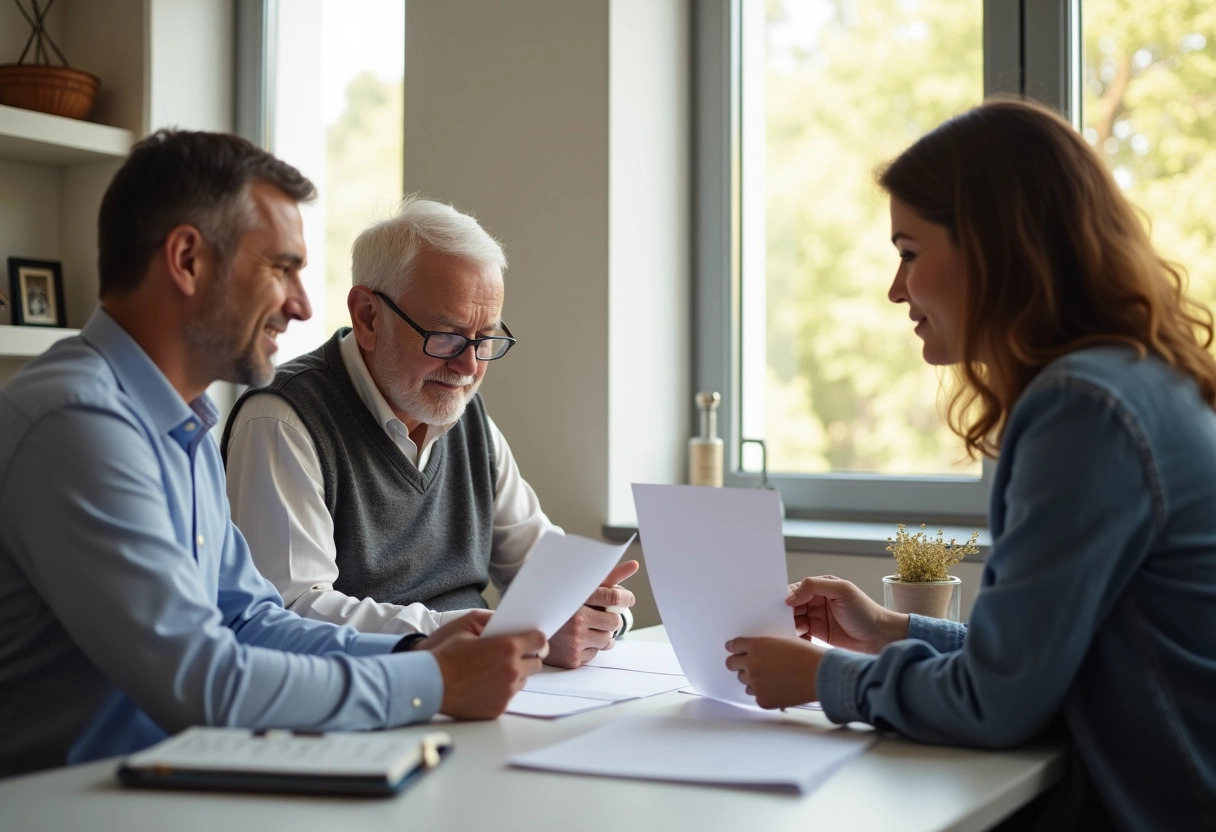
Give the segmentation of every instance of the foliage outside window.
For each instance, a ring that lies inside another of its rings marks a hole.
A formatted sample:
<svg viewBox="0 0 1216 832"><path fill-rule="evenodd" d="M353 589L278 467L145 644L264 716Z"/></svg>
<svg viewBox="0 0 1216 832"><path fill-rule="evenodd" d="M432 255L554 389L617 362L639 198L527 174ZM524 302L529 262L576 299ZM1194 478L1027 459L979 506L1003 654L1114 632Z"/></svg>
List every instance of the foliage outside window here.
<svg viewBox="0 0 1216 832"><path fill-rule="evenodd" d="M312 320L294 323L281 338L276 360L284 361L316 347L339 327L350 324L345 300L351 283L350 252L355 237L368 225L391 214L403 193L404 123L404 4L396 0L267 0L267 25L272 33L266 46L270 89L266 99L267 145L271 151L300 168L318 186L318 201L302 208L310 264L303 275L313 310Z"/></svg>
<svg viewBox="0 0 1216 832"><path fill-rule="evenodd" d="M885 296L898 263L891 245L887 199L873 183L874 167L944 119L980 102L983 97L982 4L969 0L834 2L827 0L779 0L766 5L763 80L766 139L762 171L748 165L755 158L745 149L743 179L764 179L765 270L758 275L745 255L743 281L766 280L764 335L767 358L763 381L744 376L745 388L756 389L757 396L744 395L744 433L760 431L767 439L770 471L797 473L857 472L979 475L979 463L964 459L960 442L947 430L937 410L939 373L924 363L905 308L890 304ZM763 427L750 425L747 401L763 400ZM758 220L744 213L744 238ZM744 351L755 342L744 329ZM744 33L744 49L755 42ZM752 21L744 9L744 28Z"/></svg>
<svg viewBox="0 0 1216 832"><path fill-rule="evenodd" d="M729 198L703 191L701 199L726 199L733 208L722 214L733 238L732 268L704 267L699 292L720 292L731 328L722 346L702 336L698 388L723 388L729 483L746 484L749 458L733 448L742 437L766 440L768 468L793 513L947 516L979 517L985 502L980 465L965 458L961 442L946 429L939 410L942 378L924 363L905 308L885 299L898 261L889 240L888 203L871 179L875 168L942 121L982 101L986 85L1057 101L1051 90L1082 90L1069 115L1109 163L1119 184L1152 221L1153 238L1161 253L1186 267L1196 296L1216 305L1216 106L1216 6L1205 0L1084 0L1071 4L1026 3L1020 18L997 0L722 0L734 34L708 42L736 60L720 72L734 102L720 129L737 165L723 181ZM1038 59L1062 53L1059 71L1080 77L1042 77L1058 71ZM723 226L710 222L700 232L710 238ZM702 331L713 332L717 318L710 316Z"/></svg>
<svg viewBox="0 0 1216 832"><path fill-rule="evenodd" d="M1187 268L1195 295L1211 307L1216 303L1216 5L1206 0L1087 0L1083 6L1084 60L1082 122L1085 138L1106 158L1125 193L1150 218L1154 242L1162 254Z"/></svg>

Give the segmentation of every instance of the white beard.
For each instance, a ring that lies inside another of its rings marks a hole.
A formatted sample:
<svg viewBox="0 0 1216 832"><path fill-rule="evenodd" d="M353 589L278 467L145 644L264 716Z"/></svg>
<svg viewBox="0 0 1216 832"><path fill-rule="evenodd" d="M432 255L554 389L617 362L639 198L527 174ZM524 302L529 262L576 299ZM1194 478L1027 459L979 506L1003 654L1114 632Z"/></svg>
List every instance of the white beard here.
<svg viewBox="0 0 1216 832"><path fill-rule="evenodd" d="M467 405L479 386L479 380L472 376L451 375L444 373L431 373L424 378L423 383L419 388L406 392L402 392L398 399L400 405L399 409L417 421L429 425L445 425L457 421L462 415ZM440 391L432 386L428 388L427 381L437 381L465 388L460 392Z"/></svg>

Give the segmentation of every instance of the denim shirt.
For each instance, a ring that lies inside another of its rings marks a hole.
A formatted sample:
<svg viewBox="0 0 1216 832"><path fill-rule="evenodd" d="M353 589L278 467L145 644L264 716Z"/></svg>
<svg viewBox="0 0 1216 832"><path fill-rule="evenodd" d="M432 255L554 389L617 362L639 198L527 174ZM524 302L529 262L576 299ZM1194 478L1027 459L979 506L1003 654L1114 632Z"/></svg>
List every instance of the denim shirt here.
<svg viewBox="0 0 1216 832"><path fill-rule="evenodd" d="M1103 346L1071 353L1044 368L1013 407L995 474L990 509L991 548L968 626L912 616L907 640L889 645L875 657L833 649L823 658L816 681L826 714L835 722L861 721L926 742L1004 749L1031 740L1060 719L1072 750L1069 788L1091 793L1068 798L1073 807L1095 797L1113 826L1128 829L1216 829L1216 416L1194 387L1157 358L1138 360L1130 349Z"/></svg>
<svg viewBox="0 0 1216 832"><path fill-rule="evenodd" d="M62 341L24 368L0 390L0 775L131 752L192 724L319 729L381 728L431 718L440 704L443 681L429 652L390 654L399 638L303 619L284 609L276 589L254 569L245 541L230 519L219 449L209 432L218 415L206 395L187 404L138 344L104 311L97 311L80 336Z"/></svg>

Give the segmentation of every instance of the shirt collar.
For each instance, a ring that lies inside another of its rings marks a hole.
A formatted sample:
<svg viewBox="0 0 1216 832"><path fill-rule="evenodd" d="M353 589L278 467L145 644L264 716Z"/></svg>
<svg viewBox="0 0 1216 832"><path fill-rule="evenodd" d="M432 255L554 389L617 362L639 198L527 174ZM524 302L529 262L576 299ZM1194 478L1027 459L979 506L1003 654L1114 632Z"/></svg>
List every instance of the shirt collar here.
<svg viewBox="0 0 1216 832"><path fill-rule="evenodd" d="M351 330L341 337L340 350L343 362L360 399L384 430L391 435L394 428L399 429L402 434L408 436L408 431L402 421L397 417L372 378L366 366L353 331ZM424 441L419 449L423 450L454 426L455 421L444 425L428 425Z"/></svg>
<svg viewBox="0 0 1216 832"><path fill-rule="evenodd" d="M182 398L164 374L143 349L105 310L98 307L80 334L82 339L91 345L109 364L120 386L129 397L140 405L152 427L160 434L168 434L184 446L209 431L218 419L218 410L206 392L189 404Z"/></svg>

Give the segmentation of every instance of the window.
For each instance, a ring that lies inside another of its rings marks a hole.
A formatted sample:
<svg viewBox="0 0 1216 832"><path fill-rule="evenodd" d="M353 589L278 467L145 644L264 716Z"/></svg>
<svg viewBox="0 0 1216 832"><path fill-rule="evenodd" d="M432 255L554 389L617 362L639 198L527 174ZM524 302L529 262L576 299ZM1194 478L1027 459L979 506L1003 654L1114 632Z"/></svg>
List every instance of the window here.
<svg viewBox="0 0 1216 832"><path fill-rule="evenodd" d="M293 323L279 341L278 362L315 348L339 327L350 324L345 300L350 284L350 249L356 236L370 223L390 215L403 193L404 4L396 0L268 0L240 5L239 130L303 172L318 186L318 200L302 208L309 263L303 278L314 311L311 321Z"/></svg>
<svg viewBox="0 0 1216 832"><path fill-rule="evenodd" d="M1212 261L1216 224L1203 181L1212 181L1215 152L1195 127L1206 115L1206 135L1216 135L1211 49L1196 18L1205 4L1184 0L1131 4L1110 0L1079 3L1053 0L710 0L697 7L697 389L721 391L720 423L727 447L727 484L744 485L758 481L753 439L764 439L769 476L793 516L972 523L986 515L989 465L970 460L941 417L939 371L924 364L905 309L885 300L898 261L890 243L886 198L873 183L873 170L937 124L997 91L1029 94L1085 121L1085 134L1104 147L1128 193L1154 216L1158 245L1185 263L1216 299L1216 278L1194 270Z"/></svg>
<svg viewBox="0 0 1216 832"><path fill-rule="evenodd" d="M1083 54L1082 107L1079 120L1085 137L1107 160L1124 191L1151 219L1153 239L1161 253L1187 268L1193 293L1210 307L1216 306L1216 145L1216 10L1210 3L1191 0L1168 0L1130 4L1113 0L1086 0L1082 7Z"/></svg>

